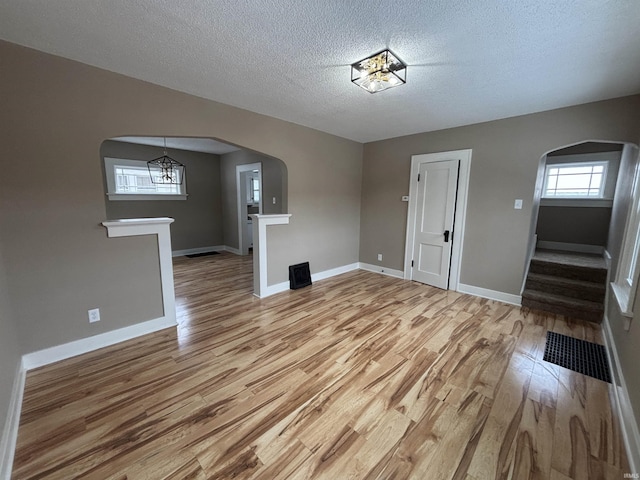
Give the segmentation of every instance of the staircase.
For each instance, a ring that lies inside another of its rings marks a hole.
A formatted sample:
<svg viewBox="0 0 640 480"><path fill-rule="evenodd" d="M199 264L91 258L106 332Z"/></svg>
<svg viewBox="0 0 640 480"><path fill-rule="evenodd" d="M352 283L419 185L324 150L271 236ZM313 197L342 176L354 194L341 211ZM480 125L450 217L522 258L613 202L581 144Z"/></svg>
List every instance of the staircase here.
<svg viewBox="0 0 640 480"><path fill-rule="evenodd" d="M602 256L547 250L536 250L530 264L529 271L522 296L522 306L598 323L602 321L606 288L607 270Z"/></svg>

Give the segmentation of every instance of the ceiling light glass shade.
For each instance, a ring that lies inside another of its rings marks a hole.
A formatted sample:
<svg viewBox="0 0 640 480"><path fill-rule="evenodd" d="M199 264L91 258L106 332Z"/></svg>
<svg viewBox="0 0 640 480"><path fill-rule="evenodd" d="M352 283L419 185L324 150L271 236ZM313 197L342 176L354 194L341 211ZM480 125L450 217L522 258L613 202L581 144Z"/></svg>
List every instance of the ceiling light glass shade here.
<svg viewBox="0 0 640 480"><path fill-rule="evenodd" d="M406 83L406 65L396 56L388 50L384 50L369 57L359 61L351 65L351 81L365 90L371 93L379 92Z"/></svg>

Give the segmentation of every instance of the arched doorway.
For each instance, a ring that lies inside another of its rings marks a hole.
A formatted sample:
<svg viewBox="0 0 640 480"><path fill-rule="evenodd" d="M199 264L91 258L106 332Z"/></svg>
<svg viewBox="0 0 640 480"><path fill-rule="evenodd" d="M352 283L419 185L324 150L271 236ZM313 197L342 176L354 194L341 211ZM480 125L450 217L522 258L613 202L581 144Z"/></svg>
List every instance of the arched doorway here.
<svg viewBox="0 0 640 480"><path fill-rule="evenodd" d="M612 215L619 177L621 158L636 146L619 142L586 141L552 150L542 155L539 165L533 206L529 250L522 290L522 302L523 306L598 322L602 320L606 288Z"/></svg>
<svg viewBox="0 0 640 480"><path fill-rule="evenodd" d="M249 254L248 248L242 249L243 233L247 233L240 218L241 212L247 219L248 206L243 195L248 190L239 188L236 175L238 167L253 172L256 164L260 180L260 196L266 198L261 213L286 213L288 206L288 169L282 160L211 138L135 136L131 135L107 139L101 144L100 153L103 169L107 220L155 217L169 217L174 219L171 228L172 253L174 257L215 255L221 253L233 256ZM150 178L147 162L163 154L166 150L170 156L184 165L184 177L178 186L156 185ZM254 264L249 257L235 262L242 266L244 282L239 282L238 287L249 293L253 293L253 274Z"/></svg>

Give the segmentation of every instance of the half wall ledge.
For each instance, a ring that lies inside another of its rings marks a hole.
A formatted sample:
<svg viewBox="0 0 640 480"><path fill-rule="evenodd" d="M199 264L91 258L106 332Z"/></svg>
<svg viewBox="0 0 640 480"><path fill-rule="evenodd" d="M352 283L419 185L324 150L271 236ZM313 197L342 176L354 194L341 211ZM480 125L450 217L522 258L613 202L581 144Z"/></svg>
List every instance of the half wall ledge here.
<svg viewBox="0 0 640 480"><path fill-rule="evenodd" d="M290 214L252 214L253 236L254 245L253 252L254 288L254 295L260 298L268 297L268 287L267 283L268 279L267 260L267 226L289 224Z"/></svg>
<svg viewBox="0 0 640 480"><path fill-rule="evenodd" d="M107 234L110 238L131 236L150 235L157 235L158 251L160 270L164 317L164 323L170 325L177 325L172 257L170 228L170 224L174 222L174 218L164 217L156 218L143 218L108 220L101 223L107 230Z"/></svg>

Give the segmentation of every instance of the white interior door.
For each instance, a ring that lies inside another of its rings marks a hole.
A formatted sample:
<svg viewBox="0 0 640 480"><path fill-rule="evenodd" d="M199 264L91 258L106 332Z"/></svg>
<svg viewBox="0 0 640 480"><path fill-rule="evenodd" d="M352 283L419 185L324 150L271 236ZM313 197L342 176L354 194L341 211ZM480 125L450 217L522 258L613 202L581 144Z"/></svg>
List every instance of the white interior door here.
<svg viewBox="0 0 640 480"><path fill-rule="evenodd" d="M451 262L452 240L457 189L459 160L449 160L419 164L416 213L413 245L412 278L417 281L447 290L449 282L449 271Z"/></svg>

